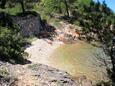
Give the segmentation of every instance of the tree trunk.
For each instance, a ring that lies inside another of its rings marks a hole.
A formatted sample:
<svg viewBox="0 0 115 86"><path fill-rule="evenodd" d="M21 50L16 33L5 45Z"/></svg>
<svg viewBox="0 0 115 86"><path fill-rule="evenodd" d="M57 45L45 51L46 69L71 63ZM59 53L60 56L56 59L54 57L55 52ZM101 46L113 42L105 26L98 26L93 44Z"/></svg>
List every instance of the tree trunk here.
<svg viewBox="0 0 115 86"><path fill-rule="evenodd" d="M111 78L114 83L115 81L115 44L112 44L111 49L109 52L110 52L110 55L112 67L112 73ZM104 41L102 36L101 35L100 31L98 29L97 33L99 36L101 42L104 43L106 41Z"/></svg>
<svg viewBox="0 0 115 86"><path fill-rule="evenodd" d="M70 17L69 12L67 1L68 0L64 0L65 2L66 10L68 19Z"/></svg>
<svg viewBox="0 0 115 86"><path fill-rule="evenodd" d="M113 49L113 46L112 46L110 54L112 64L113 68L112 66L112 73L113 71L112 75L112 79L115 83L115 46Z"/></svg>
<svg viewBox="0 0 115 86"><path fill-rule="evenodd" d="M23 0L20 0L20 2L23 14L25 13L25 9Z"/></svg>

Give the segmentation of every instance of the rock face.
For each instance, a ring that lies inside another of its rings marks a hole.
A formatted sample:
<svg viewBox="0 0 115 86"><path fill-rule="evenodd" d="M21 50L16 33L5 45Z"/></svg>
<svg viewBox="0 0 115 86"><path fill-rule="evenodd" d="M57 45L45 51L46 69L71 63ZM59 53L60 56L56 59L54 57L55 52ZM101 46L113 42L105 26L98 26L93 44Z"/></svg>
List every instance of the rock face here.
<svg viewBox="0 0 115 86"><path fill-rule="evenodd" d="M2 69L3 72L7 71L3 69L6 68L8 73L4 75L4 73L1 74L0 72L0 86L79 86L79 84L73 80L72 81L72 76L66 72L50 67L46 65L40 64L32 64L24 66L20 65L4 64L3 63L0 67L0 70L2 67L3 71ZM0 71L1 72L1 69Z"/></svg>
<svg viewBox="0 0 115 86"><path fill-rule="evenodd" d="M85 76L81 76L79 79L75 79L75 77L73 81L73 77L69 74L68 73L51 67L46 65L40 64L31 64L23 66L21 65L14 65L7 63L3 64L5 63L0 63L1 64L0 67L0 86L92 86L92 83L88 80L87 80Z"/></svg>
<svg viewBox="0 0 115 86"><path fill-rule="evenodd" d="M37 66L32 66L34 67L30 69L34 70L32 72L33 76L37 77L39 81L39 86L79 86L74 80L73 81L71 77L73 77L66 72L62 71L61 71L57 69L44 65L40 64L37 64Z"/></svg>
<svg viewBox="0 0 115 86"><path fill-rule="evenodd" d="M24 14L19 14L15 16L13 16L4 12L0 12L0 23L4 24L2 25L4 26L8 26L12 27L14 24L14 22L16 26L17 25L21 30L22 35L24 36L28 36L32 34L35 35L37 35L41 32L39 31L43 29L42 26L41 18L39 14L35 12L28 12L23 15Z"/></svg>
<svg viewBox="0 0 115 86"><path fill-rule="evenodd" d="M21 30L23 36L28 36L33 34L34 35L38 35L39 34L41 29L42 29L41 20L41 18L39 14L37 13L27 13L27 14L23 16L19 15L15 16L12 17L13 21L17 24L15 25L18 25Z"/></svg>

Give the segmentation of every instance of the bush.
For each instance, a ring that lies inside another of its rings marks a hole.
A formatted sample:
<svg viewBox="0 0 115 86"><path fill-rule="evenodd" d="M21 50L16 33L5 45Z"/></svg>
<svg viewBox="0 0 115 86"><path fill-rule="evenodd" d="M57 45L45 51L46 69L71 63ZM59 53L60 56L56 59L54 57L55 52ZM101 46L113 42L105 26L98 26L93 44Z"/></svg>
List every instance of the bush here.
<svg viewBox="0 0 115 86"><path fill-rule="evenodd" d="M22 59L22 55L23 57L24 50L23 45L24 47L24 42L23 38L17 30L5 27L0 27L0 60L12 62L13 61L14 62L18 62L19 60L19 63Z"/></svg>

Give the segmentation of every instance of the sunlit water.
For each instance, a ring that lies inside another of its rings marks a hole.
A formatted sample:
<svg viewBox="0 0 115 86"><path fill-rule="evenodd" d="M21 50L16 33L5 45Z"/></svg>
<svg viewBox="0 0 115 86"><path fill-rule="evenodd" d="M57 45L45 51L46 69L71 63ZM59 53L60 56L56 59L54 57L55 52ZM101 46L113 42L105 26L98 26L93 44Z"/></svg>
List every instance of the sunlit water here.
<svg viewBox="0 0 115 86"><path fill-rule="evenodd" d="M106 76L107 75L106 72L106 68L103 63L99 59L99 57L104 57L106 58L105 54L103 52L100 48L95 47L90 44L83 42L79 42L75 44L65 44L61 46L57 49L54 52L50 57L49 60L53 67L66 71L75 77L77 77L81 75L86 75L87 77L88 78L92 80L99 81L107 79Z"/></svg>

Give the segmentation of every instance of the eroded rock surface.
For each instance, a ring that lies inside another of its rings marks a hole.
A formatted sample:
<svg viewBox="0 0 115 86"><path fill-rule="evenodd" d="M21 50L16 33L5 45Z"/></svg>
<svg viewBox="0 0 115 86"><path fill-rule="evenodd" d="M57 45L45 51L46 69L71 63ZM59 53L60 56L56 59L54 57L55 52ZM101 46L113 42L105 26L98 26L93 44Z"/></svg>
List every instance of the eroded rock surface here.
<svg viewBox="0 0 115 86"><path fill-rule="evenodd" d="M12 18L14 22L18 25L21 30L22 35L24 36L37 35L39 34L41 29L42 29L41 20L41 18L39 14L34 12L32 13L33 12L29 13L25 16L13 16Z"/></svg>
<svg viewBox="0 0 115 86"><path fill-rule="evenodd" d="M71 75L66 72L50 67L46 65L41 64L37 64L23 65L25 66L19 65L6 64L3 66L4 65L0 66L0 68L2 68L4 69L2 70L0 70L4 73L0 74L0 86L79 86L78 83L73 80ZM5 71L4 68L6 68Z"/></svg>
<svg viewBox="0 0 115 86"><path fill-rule="evenodd" d="M40 85L41 86L78 86L78 85L73 79L72 81L72 76L66 72L62 71L59 70L45 65L40 64L36 64L38 65L34 65L32 68L30 65L30 67L32 70L33 77L34 75L37 79L38 78Z"/></svg>

